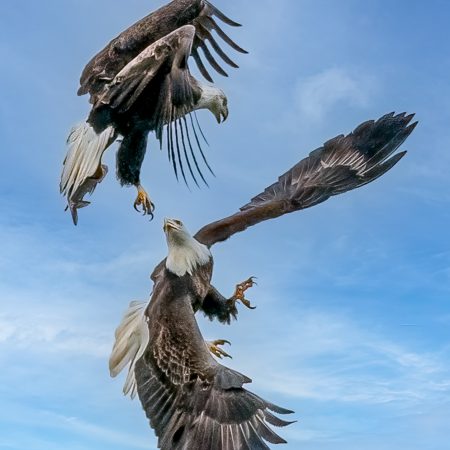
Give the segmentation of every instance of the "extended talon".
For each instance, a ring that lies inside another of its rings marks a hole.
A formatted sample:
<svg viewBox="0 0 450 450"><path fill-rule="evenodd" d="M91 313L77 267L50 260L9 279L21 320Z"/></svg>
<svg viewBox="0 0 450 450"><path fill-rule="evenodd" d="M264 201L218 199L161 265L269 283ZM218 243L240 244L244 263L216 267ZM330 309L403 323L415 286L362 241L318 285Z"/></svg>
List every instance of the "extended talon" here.
<svg viewBox="0 0 450 450"><path fill-rule="evenodd" d="M138 186L137 188L138 190L138 194L136 199L134 203L134 208L137 212L141 212L139 208L141 205L142 207L142 211L143 215L150 215L152 220L154 216L153 212L155 208L148 195L144 189L143 190L142 186Z"/></svg>
<svg viewBox="0 0 450 450"><path fill-rule="evenodd" d="M206 342L208 348L210 352L220 359L224 358L224 357L228 358L232 358L232 356L227 353L218 346L222 346L226 344L231 345L230 341L224 340L216 340L214 341Z"/></svg>
<svg viewBox="0 0 450 450"><path fill-rule="evenodd" d="M236 302L239 301L245 306L249 309L256 309L256 307L252 306L250 301L245 298L245 291L257 284L255 281L256 277L250 277L249 279L237 285L234 295L228 300L234 308Z"/></svg>

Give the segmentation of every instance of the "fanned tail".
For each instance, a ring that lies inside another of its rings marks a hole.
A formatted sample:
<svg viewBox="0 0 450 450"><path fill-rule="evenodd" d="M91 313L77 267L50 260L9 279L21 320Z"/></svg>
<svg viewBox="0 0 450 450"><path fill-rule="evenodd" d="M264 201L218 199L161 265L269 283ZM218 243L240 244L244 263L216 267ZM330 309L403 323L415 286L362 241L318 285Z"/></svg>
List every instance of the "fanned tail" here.
<svg viewBox="0 0 450 450"><path fill-rule="evenodd" d="M90 203L83 200L84 195L88 193L92 194L96 186L105 178L107 171L107 167L101 164L102 155L107 148L113 143L116 138L117 134L113 127L106 128L101 134L97 134L91 126L85 122L74 127L71 131L67 140L68 150L66 157L64 161L60 184L60 191L67 199L68 205L66 209L70 209L75 226L78 220L77 213L77 209L87 206Z"/></svg>
<svg viewBox="0 0 450 450"><path fill-rule="evenodd" d="M115 343L110 357L109 364L111 377L115 377L129 364L129 369L126 381L123 390L124 395L128 395L132 398L136 397L137 389L135 375L134 371L136 362L142 357L149 341L149 334L147 322L144 313L149 302L138 302L136 301L131 303L120 325L117 329L115 335Z"/></svg>

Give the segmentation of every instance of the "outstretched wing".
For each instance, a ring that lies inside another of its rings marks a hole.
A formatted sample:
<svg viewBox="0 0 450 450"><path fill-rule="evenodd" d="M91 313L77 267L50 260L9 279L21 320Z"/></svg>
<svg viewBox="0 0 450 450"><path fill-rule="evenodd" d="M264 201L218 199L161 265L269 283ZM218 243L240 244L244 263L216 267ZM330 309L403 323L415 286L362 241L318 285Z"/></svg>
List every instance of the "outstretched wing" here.
<svg viewBox="0 0 450 450"><path fill-rule="evenodd" d="M213 79L205 66L198 50L201 49L206 59L214 70L227 78L227 73L217 61L206 44L209 43L220 59L228 65L234 68L239 67L222 49L214 37L213 32L214 32L231 47L238 52L246 54L248 52L235 43L222 29L213 17L218 18L226 24L232 26L237 27L242 26L230 19L208 1L202 1L203 5L200 15L192 22L196 29L196 37L193 44L192 55L201 73L208 81L213 82Z"/></svg>
<svg viewBox="0 0 450 450"><path fill-rule="evenodd" d="M156 130L161 130L164 123L170 120L174 108L178 108L180 114L185 113L193 109L201 94L192 81L187 64L187 61L195 34L195 27L188 25L178 29L150 45L120 71L111 82L104 87L98 96L93 109L94 113L105 105L116 112L125 113L137 102L148 85L159 75L160 83L160 91L154 100L161 102L156 108L156 116L159 122L156 126ZM164 66L164 74L159 74L160 70Z"/></svg>
<svg viewBox="0 0 450 450"><path fill-rule="evenodd" d="M404 156L406 152L393 154L412 132L418 122L410 124L414 115L398 114L391 113L382 117L377 121L369 121L362 124L347 136L341 135L329 141L281 176L277 182L255 197L236 214L205 226L194 236L198 241L209 246L227 239L236 233L243 231L249 227L265 220L276 218L288 213L311 207L325 201L332 196L340 194L362 186L373 181L387 172Z"/></svg>
<svg viewBox="0 0 450 450"><path fill-rule="evenodd" d="M221 59L232 67L238 67L223 51L213 36L213 31L231 47L242 53L247 53L239 46L223 31L215 20L216 17L228 25L235 26L240 26L227 17L209 2L205 0L174 0L147 16L130 27L113 40L87 64L81 76L78 95L91 94L91 102L94 103L97 95L107 83L111 82L122 69L150 45L181 27L190 24L195 26L196 33L192 49L192 54L201 72L208 81L213 81L201 58L197 49L201 48L206 59L216 71L226 76L226 73L216 60L207 45L207 41Z"/></svg>
<svg viewBox="0 0 450 450"><path fill-rule="evenodd" d="M126 114L131 108L140 109L150 109L147 105L152 104L153 117L148 121L162 144L164 126L167 126L167 150L177 178L180 172L187 184L185 166L196 183L198 175L206 183L195 154L194 147L198 149L204 161L209 168L201 146L196 126L191 114L200 98L201 94L197 84L191 75L187 64L196 32L193 25L184 25L152 44L131 61L117 74L112 82L105 85L97 95L97 99L90 114L89 121L96 129L101 129L110 121L110 115L115 113ZM144 91L151 85L148 91Z"/></svg>
<svg viewBox="0 0 450 450"><path fill-rule="evenodd" d="M158 299L153 298L150 308L146 315L149 331L149 344L143 355L135 364L134 373L138 395L151 425L159 439L158 448L165 450L184 450L188 449L203 450L268 450L267 442L275 444L286 442L270 428L270 424L279 427L290 424L281 420L271 413L287 414L292 412L269 403L243 388L244 384L252 381L243 375L217 363L210 354L195 320L189 295L167 299L171 292L163 291L158 294L164 297L164 304L157 307Z"/></svg>

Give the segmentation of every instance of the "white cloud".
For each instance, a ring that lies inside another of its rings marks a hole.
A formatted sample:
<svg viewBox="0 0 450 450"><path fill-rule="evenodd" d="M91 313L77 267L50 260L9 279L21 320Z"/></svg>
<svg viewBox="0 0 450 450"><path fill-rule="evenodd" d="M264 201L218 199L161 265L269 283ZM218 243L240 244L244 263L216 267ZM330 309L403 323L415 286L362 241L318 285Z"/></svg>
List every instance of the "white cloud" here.
<svg viewBox="0 0 450 450"><path fill-rule="evenodd" d="M439 402L444 392L450 392L450 368L443 354L444 350L440 349L433 353L415 350L390 338L365 329L362 324L357 324L348 315L317 310L293 311L290 315L278 311L267 311L273 322L263 325L257 320L258 326L246 326L244 336L231 338L234 342L245 341L245 354L241 355L238 346L230 351L245 362L247 375L264 374L255 378L255 383L261 388L292 398L363 405L390 404L397 413L400 409L427 403L431 401ZM266 357L261 358L260 342L265 342L264 351ZM252 335L252 343L247 343L247 335ZM276 335L276 339L267 339L271 335ZM267 372L267 363L273 368ZM271 308L277 305L267 305Z"/></svg>
<svg viewBox="0 0 450 450"><path fill-rule="evenodd" d="M123 448L150 449L149 440L144 437L141 438L132 434L116 430L116 429L84 420L73 416L67 416L62 414L47 410L35 408L25 408L15 405L8 405L11 409L12 414L1 414L0 417L8 423L18 424L24 426L35 426L50 431L64 431L84 438L84 441L94 442L104 444L113 444L115 448ZM0 441L0 448L26 448L29 443L26 434L13 439L4 437ZM27 448L37 448L41 449L55 448L51 433L44 433L42 439L37 443L33 442L32 447ZM85 447L75 445L73 448L80 449ZM72 445L68 447L72 449Z"/></svg>
<svg viewBox="0 0 450 450"><path fill-rule="evenodd" d="M63 415L43 411L42 417L53 423L58 427L99 440L103 442L108 442L133 448L149 449L149 444L148 439L136 437L135 435L129 434L84 421L76 417L67 417Z"/></svg>
<svg viewBox="0 0 450 450"><path fill-rule="evenodd" d="M345 107L350 106L358 108L363 108L368 106L375 89L376 83L373 77L363 73L342 68L334 67L307 78L298 80L295 90L296 106L301 116L312 121L320 121L337 106Z"/></svg>
<svg viewBox="0 0 450 450"><path fill-rule="evenodd" d="M0 257L0 270L4 276L0 281L0 354L14 348L44 354L63 353L107 358L111 349L115 327L119 322L121 313L132 299L128 298L128 282L136 267L142 267L143 275L149 277L151 254L136 247L108 255L96 254L93 258L91 250L79 252L61 236L52 240L39 226L25 225L14 227L0 223L0 239L3 248ZM117 286L122 285L122 276L124 293L115 292Z"/></svg>
<svg viewBox="0 0 450 450"><path fill-rule="evenodd" d="M6 313L0 315L0 350L4 351L14 349L28 350L42 354L56 353L61 352L65 354L75 354L103 358L107 358L111 348L112 336L112 331L102 324L95 325L87 316L80 320L80 315L74 314L71 310L57 312L45 306L40 312L30 311L25 315L22 310L20 314Z"/></svg>

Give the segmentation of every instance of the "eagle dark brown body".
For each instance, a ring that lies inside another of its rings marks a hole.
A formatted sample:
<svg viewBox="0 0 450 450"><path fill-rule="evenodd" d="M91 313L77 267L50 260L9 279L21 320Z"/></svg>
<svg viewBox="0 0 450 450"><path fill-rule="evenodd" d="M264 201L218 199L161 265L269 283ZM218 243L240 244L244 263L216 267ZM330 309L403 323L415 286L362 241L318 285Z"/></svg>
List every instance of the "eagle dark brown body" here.
<svg viewBox="0 0 450 450"><path fill-rule="evenodd" d="M207 45L230 67L238 67L221 48L212 33L217 34L224 42L237 51L244 52L220 27L215 18L231 26L240 25L231 20L206 0L174 0L136 23L115 38L86 65L80 80L79 95L89 94L92 107L86 124L80 124L70 135L77 138L69 141L69 149L64 165L60 188L67 199L75 224L77 220L76 209L88 205L79 194L93 191L102 178L97 176L103 153L120 135L121 139L117 155L117 176L121 184L138 188L138 195L134 205L137 210L140 206L145 214L152 215L154 207L140 180L141 168L146 151L149 132L154 132L162 148L165 129L168 155L177 178L181 176L187 185L189 177L199 186L198 179L207 184L199 161L212 171L203 152L199 136L203 135L197 120L191 117L199 109L208 109L220 123L228 118L228 101L224 92L216 87L196 79L190 73L188 61L192 55L203 77L212 83L212 78L197 50L202 49L203 57L217 73L228 76ZM196 154L201 154L201 160L197 160Z"/></svg>
<svg viewBox="0 0 450 450"><path fill-rule="evenodd" d="M151 300L145 313L149 331L148 345L142 357L136 363L134 372L137 385L137 392L151 424L159 438L159 448L166 450L222 450L245 449L250 450L269 449L264 441L277 444L286 442L271 429L270 425L280 427L290 424L276 417L271 413L287 414L292 412L269 403L243 388L244 384L252 382L249 378L220 364L213 358L204 341L194 316L195 312L201 310L210 318L229 323L231 318L236 316L237 310L210 284L213 266L211 261L199 267L191 274L176 276L162 263L155 271L152 277L155 283Z"/></svg>

